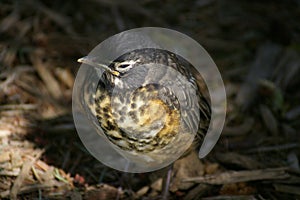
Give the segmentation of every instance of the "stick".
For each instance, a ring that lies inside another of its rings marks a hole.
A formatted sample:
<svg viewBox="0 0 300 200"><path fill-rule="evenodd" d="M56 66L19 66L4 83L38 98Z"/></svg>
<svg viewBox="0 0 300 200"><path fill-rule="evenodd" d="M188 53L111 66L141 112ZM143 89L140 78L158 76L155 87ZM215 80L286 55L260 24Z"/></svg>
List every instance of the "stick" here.
<svg viewBox="0 0 300 200"><path fill-rule="evenodd" d="M290 177L288 173L284 172L289 168L285 168L283 167L281 168L264 169L260 170L242 171L226 172L219 174L213 175L209 175L202 177L196 177L184 179L183 181L188 182L205 183L209 184L218 185L233 183L241 182L254 181L260 180L281 179L285 179Z"/></svg>

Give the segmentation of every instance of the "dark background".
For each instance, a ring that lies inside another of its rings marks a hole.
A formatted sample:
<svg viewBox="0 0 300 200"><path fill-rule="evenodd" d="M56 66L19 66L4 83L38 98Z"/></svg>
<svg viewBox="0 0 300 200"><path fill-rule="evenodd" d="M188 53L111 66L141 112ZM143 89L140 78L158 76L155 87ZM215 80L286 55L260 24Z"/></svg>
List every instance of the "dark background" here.
<svg viewBox="0 0 300 200"><path fill-rule="evenodd" d="M188 156L175 163L170 199L219 199L299 199L300 171L299 165L300 147L299 125L300 119L299 93L300 57L300 0L274 1L202 0L191 1L159 0L111 0L39 1L35 0L17 1L0 0L0 198L43 199L159 199L159 183L162 173L127 174L105 167L89 155L78 138L73 123L71 112L71 99L73 82L79 65L75 60L87 54L99 43L112 35L131 28L151 26L170 28L186 34L198 41L209 53L219 68L226 86L228 100L226 125L220 140L214 150L204 159L200 161ZM213 178L204 180L200 183L184 184L179 181L190 177L209 176ZM247 178L235 177L230 171L237 171Z"/></svg>

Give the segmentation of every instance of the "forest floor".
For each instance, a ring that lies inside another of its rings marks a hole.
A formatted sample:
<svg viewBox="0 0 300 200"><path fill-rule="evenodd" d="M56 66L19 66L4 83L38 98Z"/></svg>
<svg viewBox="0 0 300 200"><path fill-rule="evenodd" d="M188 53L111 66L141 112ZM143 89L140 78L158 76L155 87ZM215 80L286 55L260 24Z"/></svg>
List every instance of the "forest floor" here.
<svg viewBox="0 0 300 200"><path fill-rule="evenodd" d="M190 36L200 43L209 53L219 68L225 84L227 95L227 116L225 126L219 141L207 157L200 160L192 153L175 162L170 190L170 199L204 199L208 200L223 199L300 199L300 168L299 164L300 152L300 30L300 4L298 0L277 1L269 1L207 0L184 1L167 0L163 1L153 0L112 0L40 1L36 0L20 1L2 0L0 4L0 199L70 199L74 200L87 199L159 199L161 193L162 173L157 172L136 174L124 173L105 166L89 154L78 137L72 117L72 91L76 73L80 66L77 59L87 54L99 43L112 35L131 28L153 26L174 29Z"/></svg>

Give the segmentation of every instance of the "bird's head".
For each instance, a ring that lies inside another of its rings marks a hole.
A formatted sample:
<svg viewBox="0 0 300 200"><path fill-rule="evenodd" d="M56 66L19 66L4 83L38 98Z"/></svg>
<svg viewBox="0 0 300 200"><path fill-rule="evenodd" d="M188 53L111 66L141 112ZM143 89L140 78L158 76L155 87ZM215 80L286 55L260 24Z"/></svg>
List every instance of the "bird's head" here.
<svg viewBox="0 0 300 200"><path fill-rule="evenodd" d="M130 74L133 74L130 72L135 72L136 74L136 70L134 70L135 67L140 65L141 63L138 57L134 58L126 59L126 57L122 56L118 58L114 61L112 62L108 65L102 64L97 61L91 57L87 56L86 56L76 60L80 63L86 64L92 66L92 67L101 68L105 70L103 74L104 79L106 79L107 83L111 84L113 86L118 86L119 88L128 87L128 83L125 83L124 80L132 79L130 78ZM140 82L137 80L132 80L132 81L136 82Z"/></svg>

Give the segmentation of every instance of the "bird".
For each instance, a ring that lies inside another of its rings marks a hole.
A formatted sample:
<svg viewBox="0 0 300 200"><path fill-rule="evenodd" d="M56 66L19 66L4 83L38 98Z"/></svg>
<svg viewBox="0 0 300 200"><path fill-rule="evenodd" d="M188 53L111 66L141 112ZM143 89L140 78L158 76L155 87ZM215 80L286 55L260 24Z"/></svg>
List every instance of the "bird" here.
<svg viewBox="0 0 300 200"><path fill-rule="evenodd" d="M192 64L182 57L173 52L164 49L154 48L140 48L125 53L106 65L88 56L78 59L78 62L102 69L103 73L99 77L99 81L97 82L96 91L92 94L88 93L86 100L86 108L89 114L96 119L95 126L100 127L103 131L104 135L119 152L132 162L138 163L144 166L169 164L175 157L178 158L185 152L200 144L203 140L207 131L211 118L211 109L204 81Z"/></svg>

